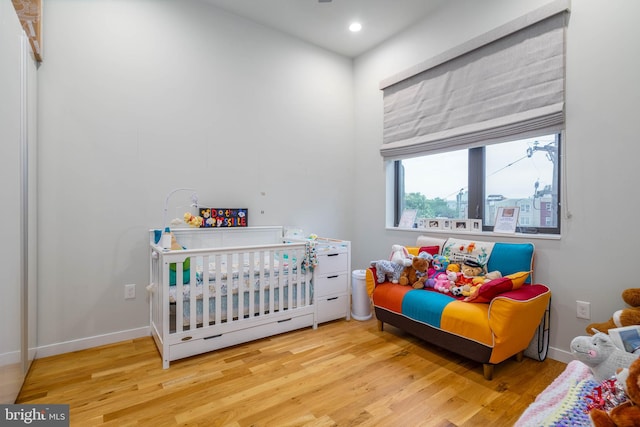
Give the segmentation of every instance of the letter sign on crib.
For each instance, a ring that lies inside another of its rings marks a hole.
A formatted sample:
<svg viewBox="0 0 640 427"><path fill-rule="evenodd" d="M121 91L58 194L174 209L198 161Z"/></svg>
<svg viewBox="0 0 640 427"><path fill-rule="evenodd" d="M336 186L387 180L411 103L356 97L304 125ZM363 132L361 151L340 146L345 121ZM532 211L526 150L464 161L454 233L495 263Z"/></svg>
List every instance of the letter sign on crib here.
<svg viewBox="0 0 640 427"><path fill-rule="evenodd" d="M209 208L199 207L199 215L203 219L201 227L215 227L219 228L224 227L248 227L248 208Z"/></svg>

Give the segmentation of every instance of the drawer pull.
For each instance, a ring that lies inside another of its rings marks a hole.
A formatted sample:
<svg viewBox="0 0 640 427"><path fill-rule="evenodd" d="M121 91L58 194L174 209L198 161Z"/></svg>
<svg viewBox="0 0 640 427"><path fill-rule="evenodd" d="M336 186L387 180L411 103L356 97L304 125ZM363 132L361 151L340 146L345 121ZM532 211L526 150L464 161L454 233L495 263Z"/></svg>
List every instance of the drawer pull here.
<svg viewBox="0 0 640 427"><path fill-rule="evenodd" d="M288 319L279 320L278 323L282 323L287 322L292 320L292 318L288 318Z"/></svg>
<svg viewBox="0 0 640 427"><path fill-rule="evenodd" d="M338 253L334 253L332 254L327 254L328 257L334 256L338 256L340 254Z"/></svg>
<svg viewBox="0 0 640 427"><path fill-rule="evenodd" d="M327 280L328 279L338 278L340 276L338 275L333 275L331 276L327 276Z"/></svg>
<svg viewBox="0 0 640 427"><path fill-rule="evenodd" d="M222 336L222 334L219 334L210 336L204 338L204 340L207 340L220 337Z"/></svg>
<svg viewBox="0 0 640 427"><path fill-rule="evenodd" d="M192 339L192 337L190 336L188 336L183 338L182 337L181 341L187 341Z"/></svg>
<svg viewBox="0 0 640 427"><path fill-rule="evenodd" d="M327 301L336 300L340 297L330 297L332 298L328 298Z"/></svg>

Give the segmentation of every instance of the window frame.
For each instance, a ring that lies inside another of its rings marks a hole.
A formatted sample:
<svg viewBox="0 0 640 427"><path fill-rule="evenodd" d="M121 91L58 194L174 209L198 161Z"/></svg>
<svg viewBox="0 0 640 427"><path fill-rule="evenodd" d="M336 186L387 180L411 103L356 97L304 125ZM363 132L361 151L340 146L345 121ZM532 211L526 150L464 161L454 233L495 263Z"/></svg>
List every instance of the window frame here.
<svg viewBox="0 0 640 427"><path fill-rule="evenodd" d="M467 210L469 219L482 219L482 232L493 232L494 226L485 225L484 217L484 209L486 198L484 183L485 171L485 146L468 148L468 203ZM557 157L556 161L557 169L557 200L555 212L557 227L546 227L542 226L534 227L524 226L519 224L516 228L516 233L533 234L561 235L562 189L562 161L563 131L555 132L557 144ZM402 160L393 160L393 207L394 217L393 226L397 229L404 207L404 172L401 164ZM417 153L414 157L427 156L434 153ZM553 202L544 202L552 206L549 210L553 211ZM546 217L545 222L548 222L550 217ZM533 207L535 211L535 198Z"/></svg>

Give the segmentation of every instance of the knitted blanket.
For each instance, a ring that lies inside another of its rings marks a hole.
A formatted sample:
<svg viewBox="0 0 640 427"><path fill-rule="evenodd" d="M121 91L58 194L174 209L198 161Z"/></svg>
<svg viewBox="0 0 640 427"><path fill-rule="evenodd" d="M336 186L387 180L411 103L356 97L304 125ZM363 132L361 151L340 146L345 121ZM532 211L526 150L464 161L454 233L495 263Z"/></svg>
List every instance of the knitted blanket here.
<svg viewBox="0 0 640 427"><path fill-rule="evenodd" d="M517 427L555 427L564 426L568 427L593 426L588 413L586 396L590 394L599 383L594 378L589 367L579 361L575 360L569 363L563 373L559 376L541 393L537 396L535 400L525 411L515 425Z"/></svg>

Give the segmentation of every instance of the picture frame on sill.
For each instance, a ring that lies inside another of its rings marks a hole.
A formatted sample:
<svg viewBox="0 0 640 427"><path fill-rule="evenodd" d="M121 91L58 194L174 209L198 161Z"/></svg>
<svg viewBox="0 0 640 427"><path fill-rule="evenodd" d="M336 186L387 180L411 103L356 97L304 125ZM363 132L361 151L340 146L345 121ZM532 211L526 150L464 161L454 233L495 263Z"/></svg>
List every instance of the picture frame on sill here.
<svg viewBox="0 0 640 427"><path fill-rule="evenodd" d="M443 220L442 219L434 218L427 218L426 224L426 228L432 230L438 230L443 228L442 224Z"/></svg>
<svg viewBox="0 0 640 427"><path fill-rule="evenodd" d="M441 223L442 229L447 230L451 230L452 225L452 221L449 219L445 219L441 221Z"/></svg>
<svg viewBox="0 0 640 427"><path fill-rule="evenodd" d="M427 218L418 218L417 221L417 228L420 229L426 229L427 227Z"/></svg>
<svg viewBox="0 0 640 427"><path fill-rule="evenodd" d="M482 219L471 219L470 221L469 219L470 225L470 231L473 232L481 232L483 224L482 223Z"/></svg>
<svg viewBox="0 0 640 427"><path fill-rule="evenodd" d="M515 234L519 216L519 207L499 207L497 211L496 218L493 231L496 233L502 233Z"/></svg>
<svg viewBox="0 0 640 427"><path fill-rule="evenodd" d="M404 209L398 225L398 228L414 228L414 226L417 214L417 210L415 209Z"/></svg>
<svg viewBox="0 0 640 427"><path fill-rule="evenodd" d="M609 329L608 333L613 343L619 348L634 354L640 354L640 326L638 325Z"/></svg>
<svg viewBox="0 0 640 427"><path fill-rule="evenodd" d="M456 231L462 232L463 231L468 232L470 229L470 225L469 220L465 220L455 219L453 220L452 221L452 229Z"/></svg>

